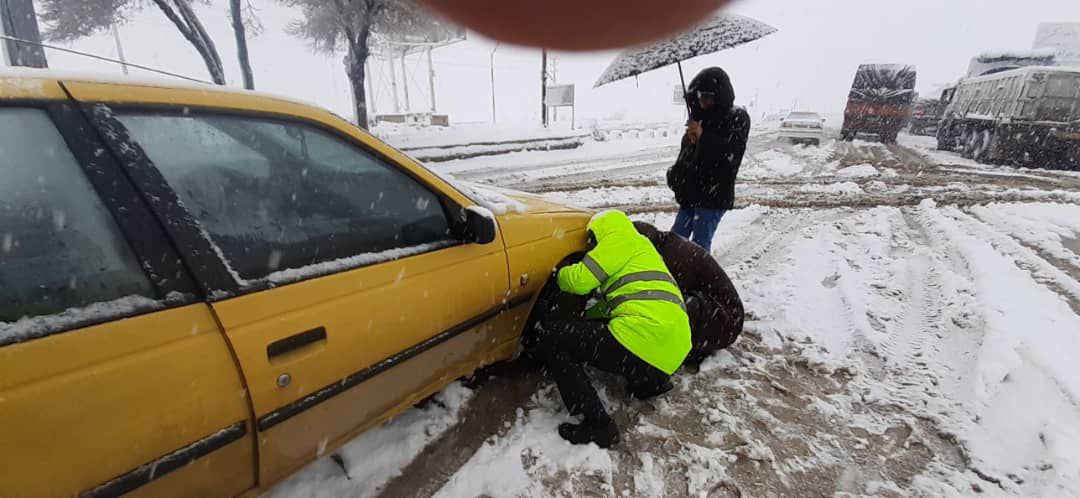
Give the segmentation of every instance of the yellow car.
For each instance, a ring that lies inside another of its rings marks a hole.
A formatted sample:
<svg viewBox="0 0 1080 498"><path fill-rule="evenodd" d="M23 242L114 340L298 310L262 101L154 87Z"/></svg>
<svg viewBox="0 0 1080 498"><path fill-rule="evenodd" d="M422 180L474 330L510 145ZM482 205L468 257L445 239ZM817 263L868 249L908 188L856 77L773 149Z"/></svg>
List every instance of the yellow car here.
<svg viewBox="0 0 1080 498"><path fill-rule="evenodd" d="M513 357L536 296L558 261L584 247L588 213L533 198L459 188L330 112L279 98L218 88L102 81L42 71L20 71L0 76L0 497L113 496L122 494L191 497L255 494L484 364Z"/></svg>

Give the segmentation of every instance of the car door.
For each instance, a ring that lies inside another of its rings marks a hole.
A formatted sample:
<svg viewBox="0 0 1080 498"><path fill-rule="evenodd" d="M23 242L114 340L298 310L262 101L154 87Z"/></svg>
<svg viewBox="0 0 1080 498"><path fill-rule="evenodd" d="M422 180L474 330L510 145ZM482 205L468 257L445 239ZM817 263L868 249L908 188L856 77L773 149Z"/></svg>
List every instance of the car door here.
<svg viewBox="0 0 1080 498"><path fill-rule="evenodd" d="M217 322L158 225L80 115L55 82L35 81L18 87L36 89L32 100L5 99L4 80L0 81L0 187L0 497L115 496L128 493L146 496L232 496L255 486L255 446L253 421L242 379Z"/></svg>
<svg viewBox="0 0 1080 498"><path fill-rule="evenodd" d="M257 420L260 485L267 486L372 425L432 394L454 379L516 347L501 321L507 308L508 277L506 255L500 238L489 244L466 243L462 223L463 203L407 168L371 150L332 125L282 116L193 108L114 106L101 121L111 123L110 135L127 138L152 163L209 241L235 281L235 288L219 291L211 307L224 328L245 376Z"/></svg>

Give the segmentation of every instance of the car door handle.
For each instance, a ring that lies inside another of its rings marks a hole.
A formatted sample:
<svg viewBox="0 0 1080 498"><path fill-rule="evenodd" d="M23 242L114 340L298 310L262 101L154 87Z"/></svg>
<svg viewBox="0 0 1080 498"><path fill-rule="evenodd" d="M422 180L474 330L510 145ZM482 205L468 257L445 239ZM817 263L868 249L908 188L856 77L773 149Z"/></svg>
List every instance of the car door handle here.
<svg viewBox="0 0 1080 498"><path fill-rule="evenodd" d="M282 339L275 341L267 345L267 357L272 358L299 349L317 342L326 340L327 336L325 328L321 326L316 328L286 337Z"/></svg>

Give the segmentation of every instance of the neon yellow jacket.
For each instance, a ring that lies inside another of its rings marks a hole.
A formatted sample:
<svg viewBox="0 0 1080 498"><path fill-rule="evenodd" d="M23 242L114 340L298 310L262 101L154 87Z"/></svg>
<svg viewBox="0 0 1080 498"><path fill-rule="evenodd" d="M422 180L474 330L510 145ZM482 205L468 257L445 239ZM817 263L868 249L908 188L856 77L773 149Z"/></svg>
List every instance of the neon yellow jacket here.
<svg viewBox="0 0 1080 498"><path fill-rule="evenodd" d="M599 294L600 302L589 310L588 317L609 319L608 328L616 339L630 351L651 365L670 375L678 369L691 348L691 334L682 294L659 254L649 240L639 234L626 214L619 211L604 211L593 217L587 228L596 238L597 246L587 253L582 262L562 268L557 275L557 283L562 291L578 295L585 295L595 290Z"/></svg>

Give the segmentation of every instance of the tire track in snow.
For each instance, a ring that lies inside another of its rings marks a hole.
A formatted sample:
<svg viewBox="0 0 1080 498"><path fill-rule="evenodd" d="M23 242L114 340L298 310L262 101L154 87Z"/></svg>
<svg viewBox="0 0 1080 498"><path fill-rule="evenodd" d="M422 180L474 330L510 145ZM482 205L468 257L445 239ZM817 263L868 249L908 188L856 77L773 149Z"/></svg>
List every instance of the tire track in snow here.
<svg viewBox="0 0 1080 498"><path fill-rule="evenodd" d="M833 221L840 216L836 211L802 210L793 211L781 209L769 210L769 216L763 217L761 223L755 223L753 232L742 237L737 244L724 244L730 248L713 254L723 267L736 279L746 279L750 271L757 267L772 268L779 258L787 255L787 250L796 237L800 236L804 230L810 226Z"/></svg>
<svg viewBox="0 0 1080 498"><path fill-rule="evenodd" d="M902 376L905 369L921 372L926 382L916 383L899 381L900 388L921 388L912 401L922 404L926 394L943 391L952 407L958 407L967 402L971 375L975 368L973 352L978 350L982 337L977 331L982 329L982 322L970 307L974 294L965 261L938 235L928 230L927 221L921 214L906 210L902 216L914 246L905 266L904 311L900 319L900 326L884 345L889 357L902 359L893 373Z"/></svg>
<svg viewBox="0 0 1080 498"><path fill-rule="evenodd" d="M1070 236L1080 235L1080 219L1073 224L1051 226L1041 225L1032 225L1029 220L1003 209L1017 205L1000 205L969 207L966 212L997 231L1008 234L1020 244L1029 249L1067 274L1074 280L1080 282L1080 249L1070 248L1074 240ZM1057 235L1057 240L1047 239L1047 229Z"/></svg>
<svg viewBox="0 0 1080 498"><path fill-rule="evenodd" d="M1075 313L1080 314L1080 284L1059 268L1038 255L1036 252L1020 243L1010 236L1002 234L975 217L956 208L950 207L942 211L954 220L970 234L988 243L1001 254L1013 260L1017 266L1030 273L1033 280L1061 296L1069 305Z"/></svg>
<svg viewBox="0 0 1080 498"><path fill-rule="evenodd" d="M927 229L933 246L944 250L945 257L964 265L957 289L946 289L945 297L971 295L968 307L974 315L954 317L950 321L968 320L977 327L963 328L979 334L979 342L956 349L973 353L971 357L948 355L943 357L966 358L970 367L955 370L963 382L959 394L950 396L959 409L944 417L963 446L969 466L980 478L1010 492L1025 495L1041 495L1038 486L1022 488L1023 483L1045 481L1061 487L1062 479L1078 471L1079 452L1061 448L1080 448L1080 439L1065 420L1078 420L1080 409L1076 404L1075 375L1066 356L1062 356L1061 349L1075 350L1080 343L1069 328L1078 320L1065 301L1053 303L1061 294L1036 280L1031 272L1017 263L1017 258L991 243L979 235L988 235L955 207L939 209L931 201L918 208L917 218ZM1038 406L1048 411L1021 409L1016 404ZM1042 473L1056 468L1061 477L1045 477ZM925 399L930 406L938 405L934 399ZM959 334L949 333L944 336L949 339ZM1059 442L1048 442L1051 435Z"/></svg>

